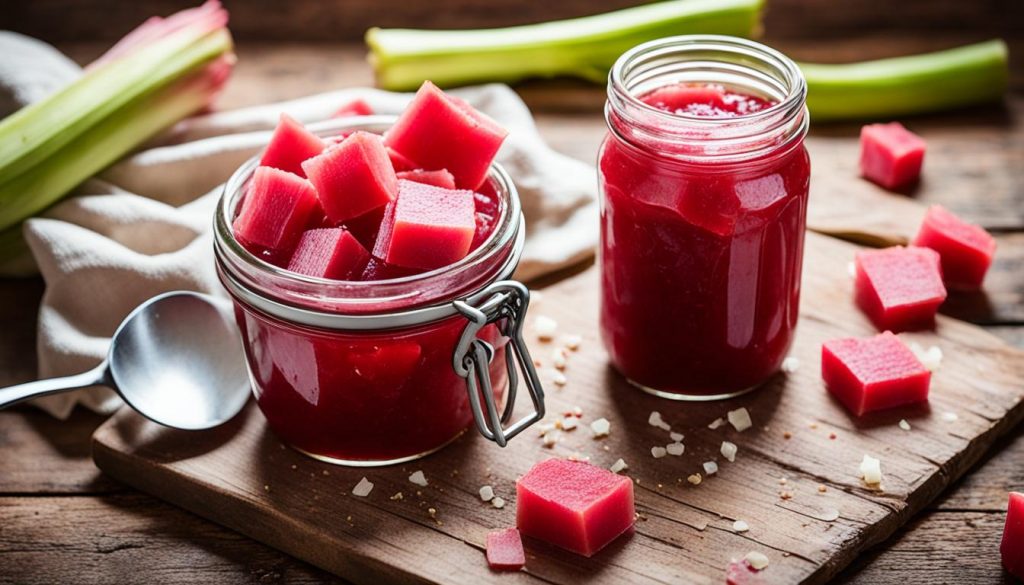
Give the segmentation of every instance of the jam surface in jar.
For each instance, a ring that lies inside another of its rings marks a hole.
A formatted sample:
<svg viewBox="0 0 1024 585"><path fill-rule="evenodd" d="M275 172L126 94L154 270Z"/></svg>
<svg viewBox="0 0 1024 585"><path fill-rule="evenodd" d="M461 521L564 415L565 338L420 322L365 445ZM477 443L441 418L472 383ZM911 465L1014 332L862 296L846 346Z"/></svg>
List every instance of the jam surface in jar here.
<svg viewBox="0 0 1024 585"><path fill-rule="evenodd" d="M600 258L602 294L599 326L612 362L629 380L647 390L671 397L721 397L747 390L763 382L777 370L789 349L797 320L810 162L802 142L741 160L688 159L680 154L705 154L697 141L686 142L685 149L671 143L637 144L624 140L615 125L629 123L610 115L612 130L599 152L599 176L602 194ZM737 119L773 108L775 101L713 84L670 84L642 94L637 99L658 110L689 118Z"/></svg>

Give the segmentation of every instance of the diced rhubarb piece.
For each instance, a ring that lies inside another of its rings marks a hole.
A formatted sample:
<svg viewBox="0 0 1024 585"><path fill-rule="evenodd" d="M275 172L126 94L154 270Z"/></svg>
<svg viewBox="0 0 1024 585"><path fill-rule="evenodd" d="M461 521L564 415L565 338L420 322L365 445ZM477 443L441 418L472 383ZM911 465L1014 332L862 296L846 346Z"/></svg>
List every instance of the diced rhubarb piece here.
<svg viewBox="0 0 1024 585"><path fill-rule="evenodd" d="M525 555L520 534L516 528L510 528L489 533L486 540L486 558L491 569L504 571L513 570L519 570L525 566Z"/></svg>
<svg viewBox="0 0 1024 585"><path fill-rule="evenodd" d="M856 302L878 329L898 332L933 328L937 310L947 295L943 282L938 253L930 249L911 246L857 252L855 259L856 273Z"/></svg>
<svg viewBox="0 0 1024 585"><path fill-rule="evenodd" d="M635 514L632 482L629 478L585 462L559 459L550 459L537 464L525 475L517 481L517 526L522 533L587 557L592 556L633 526Z"/></svg>
<svg viewBox="0 0 1024 585"><path fill-rule="evenodd" d="M936 205L929 208L913 245L934 249L940 256L943 280L948 287L966 290L976 290L980 288L994 255L996 247L995 239L982 227L964 221L941 206Z"/></svg>
<svg viewBox="0 0 1024 585"><path fill-rule="evenodd" d="M460 188L475 190L484 182L490 165L507 134L495 121L475 109L463 100L446 94L429 81L425 81L410 104L385 136L385 144L415 162L417 167L430 170L447 169L455 178L456 185Z"/></svg>
<svg viewBox="0 0 1024 585"><path fill-rule="evenodd" d="M419 169L418 170L404 171L397 173L398 178L436 186L448 189L455 189L456 187L454 178L451 173L444 169L430 171Z"/></svg>
<svg viewBox="0 0 1024 585"><path fill-rule="evenodd" d="M454 263L466 256L470 249L476 226L474 214L474 192L465 190L451 190L400 179L398 196L395 202L389 205L384 217L373 253L375 257L398 266L430 270Z"/></svg>
<svg viewBox="0 0 1024 585"><path fill-rule="evenodd" d="M339 280L354 280L360 277L369 260L370 255L351 233L342 228L308 230L303 233L288 265L288 270L310 276Z"/></svg>
<svg viewBox="0 0 1024 585"><path fill-rule="evenodd" d="M346 228L367 250L372 250L377 239L387 206L370 211L358 217L347 220L344 224Z"/></svg>
<svg viewBox="0 0 1024 585"><path fill-rule="evenodd" d="M760 572L752 567L746 560L732 560L727 567L726 572L726 585L764 585L765 582L760 575Z"/></svg>
<svg viewBox="0 0 1024 585"><path fill-rule="evenodd" d="M238 215L233 223L234 234L242 243L280 252L290 252L298 241L304 228L310 220L317 204L316 193L309 181L294 174L274 168L261 166L257 168L248 186Z"/></svg>
<svg viewBox="0 0 1024 585"><path fill-rule="evenodd" d="M409 171L418 169L416 163L390 147L386 147L390 159L395 170L399 172L404 171Z"/></svg>
<svg viewBox="0 0 1024 585"><path fill-rule="evenodd" d="M318 156L301 163L316 190L325 213L332 221L341 222L361 215L390 203L397 193L398 180L379 136L365 132L355 132L339 144L333 146Z"/></svg>
<svg viewBox="0 0 1024 585"><path fill-rule="evenodd" d="M303 161L318 155L325 149L326 145L322 139L306 129L303 125L286 114L281 114L279 122L266 149L262 155L260 164L289 172L306 178L302 165Z"/></svg>
<svg viewBox="0 0 1024 585"><path fill-rule="evenodd" d="M330 118L339 118L355 116L366 116L375 114L372 108L364 99L355 99L341 106Z"/></svg>
<svg viewBox="0 0 1024 585"><path fill-rule="evenodd" d="M1024 494L1012 492L1009 495L1008 509L1000 551L1004 568L1011 574L1020 579L1024 580Z"/></svg>
<svg viewBox="0 0 1024 585"><path fill-rule="evenodd" d="M919 179L926 147L925 141L905 128L897 122L886 124L874 124L863 126L860 136L861 150L860 165L862 176L888 189L895 189L912 184Z"/></svg>
<svg viewBox="0 0 1024 585"><path fill-rule="evenodd" d="M910 349L893 333L887 331L869 339L849 338L829 340L822 345L822 376L829 391L849 410L857 416L873 411L927 401L931 374Z"/></svg>

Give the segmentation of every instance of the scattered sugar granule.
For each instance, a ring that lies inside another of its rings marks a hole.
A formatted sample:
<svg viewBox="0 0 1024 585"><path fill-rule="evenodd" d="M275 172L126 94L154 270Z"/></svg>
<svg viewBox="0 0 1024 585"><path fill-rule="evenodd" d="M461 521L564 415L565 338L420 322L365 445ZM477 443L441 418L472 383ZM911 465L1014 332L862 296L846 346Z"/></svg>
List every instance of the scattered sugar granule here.
<svg viewBox="0 0 1024 585"><path fill-rule="evenodd" d="M492 500L495 496L495 494L492 486L488 485L483 485L479 490L479 494L482 501L487 502Z"/></svg>
<svg viewBox="0 0 1024 585"><path fill-rule="evenodd" d="M535 425L538 432L538 436L542 437L548 432L557 427L554 423L546 422L542 422Z"/></svg>
<svg viewBox="0 0 1024 585"><path fill-rule="evenodd" d="M604 418L600 418L589 424L595 438L608 436L610 432L610 422Z"/></svg>
<svg viewBox="0 0 1024 585"><path fill-rule="evenodd" d="M651 448L651 453L654 458L661 458L666 456L667 452L666 447L656 446Z"/></svg>
<svg viewBox="0 0 1024 585"><path fill-rule="evenodd" d="M365 497L373 490L374 484L368 480L364 476L352 490L352 494L359 497Z"/></svg>
<svg viewBox="0 0 1024 585"><path fill-rule="evenodd" d="M708 476L716 474L718 470L718 464L714 461L707 461L702 464L706 476Z"/></svg>
<svg viewBox="0 0 1024 585"><path fill-rule="evenodd" d="M769 558L762 553L755 551L750 551L743 559L754 569L758 571L762 570L769 565Z"/></svg>
<svg viewBox="0 0 1024 585"><path fill-rule="evenodd" d="M565 418L561 420L561 426L562 430L566 431L570 431L576 429L578 425L578 420L575 416L571 416Z"/></svg>
<svg viewBox="0 0 1024 585"><path fill-rule="evenodd" d="M866 484L871 485L877 485L881 483L882 479L880 460L865 454L860 465L860 470L861 476Z"/></svg>
<svg viewBox="0 0 1024 585"><path fill-rule="evenodd" d="M409 476L408 480L412 483L419 486L424 487L428 486L428 482L423 471L416 471Z"/></svg>
<svg viewBox="0 0 1024 585"><path fill-rule="evenodd" d="M538 315L534 321L534 331L538 338L543 341L548 341L553 338L557 330L558 323L553 319L544 315Z"/></svg>
<svg viewBox="0 0 1024 585"><path fill-rule="evenodd" d="M734 427L736 431L741 432L746 430L752 426L752 421L749 412L744 406L735 410L729 411L727 415L729 423Z"/></svg>
<svg viewBox="0 0 1024 585"><path fill-rule="evenodd" d="M572 351L577 351L582 343L582 337L578 335L568 335L565 339L564 344L566 348Z"/></svg>
<svg viewBox="0 0 1024 585"><path fill-rule="evenodd" d="M552 430L545 433L542 438L543 445L546 447L552 447L558 442L559 434L557 430Z"/></svg>
<svg viewBox="0 0 1024 585"><path fill-rule="evenodd" d="M664 421L661 415L658 411L652 411L649 416L648 423L649 425L663 429L663 430L670 431L671 427L668 423Z"/></svg>
<svg viewBox="0 0 1024 585"><path fill-rule="evenodd" d="M799 369L800 365L800 359L791 356L784 359L781 366L782 371L786 373L794 373Z"/></svg>
<svg viewBox="0 0 1024 585"><path fill-rule="evenodd" d="M912 342L908 345L912 351L925 368L933 372L940 368L943 357L942 349L936 346L931 346L926 349L916 342Z"/></svg>
<svg viewBox="0 0 1024 585"><path fill-rule="evenodd" d="M497 509L501 509L505 506L505 502L503 498L495 496L491 501L493 507Z"/></svg>
<svg viewBox="0 0 1024 585"><path fill-rule="evenodd" d="M670 439L674 442L682 442L685 437L682 433L675 432L671 432L670 435Z"/></svg>
<svg viewBox="0 0 1024 585"><path fill-rule="evenodd" d="M727 441L723 441L721 448L721 454L730 462L734 462L738 450L737 446L733 443Z"/></svg>
<svg viewBox="0 0 1024 585"><path fill-rule="evenodd" d="M561 371L557 371L552 378L553 383L557 386L562 387L566 385L568 381L566 376Z"/></svg>
<svg viewBox="0 0 1024 585"><path fill-rule="evenodd" d="M693 485L699 485L703 479L699 473L695 473L688 476L687 481Z"/></svg>
<svg viewBox="0 0 1024 585"><path fill-rule="evenodd" d="M628 466L623 459L619 458L611 465L609 469L614 473L618 473L628 468Z"/></svg>
<svg viewBox="0 0 1024 585"><path fill-rule="evenodd" d="M395 501L399 501L404 499L404 496L402 492L397 492L389 498L390 500Z"/></svg>
<svg viewBox="0 0 1024 585"><path fill-rule="evenodd" d="M737 533L741 533L746 532L750 529L748 523L742 520L736 520L733 524L733 531Z"/></svg>
<svg viewBox="0 0 1024 585"><path fill-rule="evenodd" d="M953 412L943 412L940 416L944 422L954 422L958 420L958 415Z"/></svg>
<svg viewBox="0 0 1024 585"><path fill-rule="evenodd" d="M708 426L709 429L714 430L720 427L725 424L725 420L720 417L710 423Z"/></svg>
<svg viewBox="0 0 1024 585"><path fill-rule="evenodd" d="M911 426L908 421L904 420L906 419L901 419L898 424L899 428L900 428L905 431L909 431L911 430Z"/></svg>
<svg viewBox="0 0 1024 585"><path fill-rule="evenodd" d="M555 368L560 371L564 370L567 366L567 362L565 354L563 349L559 348L553 351L552 358L552 363Z"/></svg>
<svg viewBox="0 0 1024 585"><path fill-rule="evenodd" d="M578 406L574 406L572 412L572 414L578 418L582 417L583 416L583 412L582 408Z"/></svg>
<svg viewBox="0 0 1024 585"><path fill-rule="evenodd" d="M825 510L819 518L820 520L828 522L833 522L839 519L840 515L839 510L835 509L831 509L829 510Z"/></svg>
<svg viewBox="0 0 1024 585"><path fill-rule="evenodd" d="M665 446L665 450L669 455L678 456L682 456L685 450L685 446L681 443L671 443Z"/></svg>

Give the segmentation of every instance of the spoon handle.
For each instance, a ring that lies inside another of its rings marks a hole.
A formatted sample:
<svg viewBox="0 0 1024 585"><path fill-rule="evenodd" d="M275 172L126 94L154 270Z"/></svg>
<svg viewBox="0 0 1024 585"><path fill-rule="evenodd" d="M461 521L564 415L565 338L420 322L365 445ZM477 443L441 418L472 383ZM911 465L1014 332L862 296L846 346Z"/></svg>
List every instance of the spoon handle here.
<svg viewBox="0 0 1024 585"><path fill-rule="evenodd" d="M28 399L96 385L107 384L107 363L105 359L103 362L91 370L77 375L39 380L0 389L0 409Z"/></svg>

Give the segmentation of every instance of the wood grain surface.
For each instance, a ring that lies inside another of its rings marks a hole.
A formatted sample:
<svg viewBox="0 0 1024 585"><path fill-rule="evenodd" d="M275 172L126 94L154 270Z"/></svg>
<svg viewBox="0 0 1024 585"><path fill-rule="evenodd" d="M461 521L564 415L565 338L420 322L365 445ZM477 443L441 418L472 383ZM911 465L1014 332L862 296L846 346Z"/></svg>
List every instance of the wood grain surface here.
<svg viewBox="0 0 1024 585"><path fill-rule="evenodd" d="M95 468L85 446L101 418L78 410L66 424L27 407L0 412L0 556L0 583L137 582L140 573L171 582L249 583L303 582L332 583L338 579L303 562L103 477ZM937 49L1000 35L1011 44L1011 105L1003 110L980 109L906 120L914 130L951 128L941 149L968 164L984 164L998 142L1000 161L1020 151L1020 101L1024 84L1024 20L1017 15L1024 5L1014 0L888 2L867 0L844 4L821 0L771 0L764 40L800 60L838 62ZM1024 425L1020 425L949 491L893 537L857 559L838 579L844 583L996 583L1006 581L993 546L1004 518L1006 491L1024 487ZM373 82L361 47L337 43L346 33L324 25L316 41L303 29L267 42L268 25L243 17L256 3L228 0L241 58L221 103L226 109ZM1017 208L994 208L990 193L968 180L944 190L943 165L926 167L927 183L911 196L922 204L939 200L967 218L1000 227L999 252L986 286L989 294L948 304L945 312L986 325L987 330L1020 347L1024 347L1024 239L1020 200L1024 169L1017 164L994 171L1010 175ZM41 0L5 6L0 12L0 27L44 36L81 62L87 62L143 17L184 5L176 0L112 5L108 0ZM599 114L604 90L569 81L527 83L517 88L535 112L541 132L557 149L591 162L604 126ZM10 384L35 378L35 314L44 285L39 279L0 280L0 384ZM488 10L463 10L456 16L497 24L538 18L531 2L515 10L488 9L500 3L487 2ZM814 154L819 136L850 149L857 127L815 128L809 141ZM952 128L983 135L971 149L958 147L959 136ZM595 3L566 2L542 10L597 10ZM436 13L450 19L449 0L440 0ZM290 14L280 14L263 22L288 25ZM828 169L815 162L815 182ZM352 31L360 25L353 11ZM432 25L420 15L416 24ZM131 545L111 548L112 541Z"/></svg>

